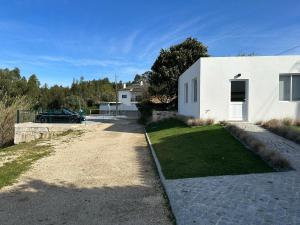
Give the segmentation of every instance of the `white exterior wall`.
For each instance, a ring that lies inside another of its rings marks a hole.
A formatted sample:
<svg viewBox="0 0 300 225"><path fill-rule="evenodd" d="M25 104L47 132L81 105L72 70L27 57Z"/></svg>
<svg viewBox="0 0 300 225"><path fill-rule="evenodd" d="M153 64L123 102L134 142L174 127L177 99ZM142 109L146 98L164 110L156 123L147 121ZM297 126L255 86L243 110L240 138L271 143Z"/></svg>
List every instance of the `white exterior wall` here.
<svg viewBox="0 0 300 225"><path fill-rule="evenodd" d="M224 120L229 120L230 92L230 80L234 79L234 75L241 74L241 77L237 79L248 79L249 84L248 107L248 121L253 122L275 118L281 118L288 117L296 119L300 119L300 102L284 102L279 100L279 74L286 73L300 73L300 56L263 56L259 57L254 56L250 57L216 57L202 58L193 65L191 71L186 71L179 79L181 89L181 83L192 76L193 73L196 73L195 68L200 68L201 62L200 103L200 107L197 108L189 106L183 107L180 100L179 109L180 114L192 115L199 118L198 109L200 109L200 118L213 118L217 121ZM184 94L180 92L180 99L183 99Z"/></svg>
<svg viewBox="0 0 300 225"><path fill-rule="evenodd" d="M138 111L138 108L137 108L135 103L130 101L132 100L131 99L135 97L135 93L132 92L128 90L119 90L118 93L118 100L121 104L119 106L119 110L128 111ZM127 98L122 98L122 95L127 95ZM113 108L110 109L113 110Z"/></svg>
<svg viewBox="0 0 300 225"><path fill-rule="evenodd" d="M122 103L123 104L127 105L131 105L131 96L132 98L131 93L129 90L119 90L118 93L118 101ZM122 95L127 95L127 98L122 98Z"/></svg>
<svg viewBox="0 0 300 225"><path fill-rule="evenodd" d="M200 83L200 59L196 62L186 71L179 77L178 88L178 114L183 115L195 117L199 117L200 115L200 89L201 89L199 85ZM193 97L192 90L192 80L197 77L198 86L198 90L197 102L194 102L192 98ZM188 82L188 103L185 103L184 96L185 98L184 89L184 84Z"/></svg>

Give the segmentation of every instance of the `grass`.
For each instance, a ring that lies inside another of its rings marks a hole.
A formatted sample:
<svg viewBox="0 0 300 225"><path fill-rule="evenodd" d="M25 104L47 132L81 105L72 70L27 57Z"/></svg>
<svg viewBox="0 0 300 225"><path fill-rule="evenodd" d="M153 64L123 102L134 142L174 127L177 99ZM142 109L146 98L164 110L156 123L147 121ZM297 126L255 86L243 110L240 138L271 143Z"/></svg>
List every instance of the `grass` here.
<svg viewBox="0 0 300 225"><path fill-rule="evenodd" d="M148 125L146 128L162 168L164 174L167 179L172 179L198 177L225 175L231 175L268 172L275 171L262 160L257 156L247 149L237 140L228 133L222 126L218 125L195 127L189 127L179 120L173 119L172 119Z"/></svg>
<svg viewBox="0 0 300 225"><path fill-rule="evenodd" d="M39 159L48 155L51 153L51 145L40 145L38 141L34 141L29 143L24 143L1 149L0 150L0 160L4 157L9 157L9 156L13 157L13 160L9 160L0 167L0 188L5 186L10 185L15 182L18 177L24 172L29 169L32 164Z"/></svg>
<svg viewBox="0 0 300 225"><path fill-rule="evenodd" d="M11 147L0 148L0 189L5 186L13 184L20 175L29 169L34 162L44 157L49 155L52 151L52 147L50 144L46 144L50 139L43 140L38 140L27 143L22 143L17 145L9 146ZM62 137L69 136L69 137L66 141L70 141L70 138L75 138L80 136L85 132L82 130L74 130L70 129L63 132L54 137L54 139ZM2 163L5 159L6 163Z"/></svg>
<svg viewBox="0 0 300 225"><path fill-rule="evenodd" d="M292 126L292 128L297 130L300 131L300 126Z"/></svg>

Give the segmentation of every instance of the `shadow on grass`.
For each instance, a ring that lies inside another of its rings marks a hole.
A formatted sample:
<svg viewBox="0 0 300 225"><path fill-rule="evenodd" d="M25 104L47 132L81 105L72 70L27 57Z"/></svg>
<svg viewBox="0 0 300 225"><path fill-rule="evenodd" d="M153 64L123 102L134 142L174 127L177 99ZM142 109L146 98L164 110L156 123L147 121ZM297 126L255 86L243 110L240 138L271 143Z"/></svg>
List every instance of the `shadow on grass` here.
<svg viewBox="0 0 300 225"><path fill-rule="evenodd" d="M256 155L247 149L237 140L233 137L222 127L218 125L199 127L188 127L178 121L173 120L169 120L161 123L151 125L147 128L152 143L162 167L163 173L167 179L185 178L211 176L230 175L256 173L273 172L275 171Z"/></svg>

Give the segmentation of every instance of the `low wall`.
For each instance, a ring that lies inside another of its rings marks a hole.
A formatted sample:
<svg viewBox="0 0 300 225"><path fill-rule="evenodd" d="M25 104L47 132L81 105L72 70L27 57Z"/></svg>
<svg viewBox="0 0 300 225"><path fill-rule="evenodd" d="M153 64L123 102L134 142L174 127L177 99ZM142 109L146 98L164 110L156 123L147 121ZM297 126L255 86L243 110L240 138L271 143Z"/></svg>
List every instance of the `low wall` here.
<svg viewBox="0 0 300 225"><path fill-rule="evenodd" d="M153 110L152 115L152 122L156 122L160 120L176 117L177 116L177 112L175 111L157 111Z"/></svg>
<svg viewBox="0 0 300 225"><path fill-rule="evenodd" d="M26 123L22 123L16 124L15 125L14 143L17 144L24 142L29 142L38 139L43 139L63 133L63 132L71 129L72 130L79 129L84 126L86 125L82 124L55 124L39 123L35 123L30 122Z"/></svg>

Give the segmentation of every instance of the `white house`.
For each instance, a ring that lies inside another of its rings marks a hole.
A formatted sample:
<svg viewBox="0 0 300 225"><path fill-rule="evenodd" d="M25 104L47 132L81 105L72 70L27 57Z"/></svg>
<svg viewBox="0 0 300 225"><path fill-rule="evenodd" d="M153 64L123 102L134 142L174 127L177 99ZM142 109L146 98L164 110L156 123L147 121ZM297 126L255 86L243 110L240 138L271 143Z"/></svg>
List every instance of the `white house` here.
<svg viewBox="0 0 300 225"><path fill-rule="evenodd" d="M123 84L123 88L119 90L118 91L118 103L114 102L105 102L101 103L99 107L100 111L115 111L116 109L116 104L118 104L118 110L123 111L138 111L138 109L136 105L138 103L142 100L143 94L145 91L146 86L145 88L143 81L140 81L140 83L134 84L126 88L126 84Z"/></svg>
<svg viewBox="0 0 300 225"><path fill-rule="evenodd" d="M138 110L136 106L136 104L142 100L143 92L144 94L144 88L142 80L140 83L131 85L132 86L126 87L126 84L123 85L123 89L118 90L118 99L120 103L120 108L124 110L131 110L136 111Z"/></svg>
<svg viewBox="0 0 300 225"><path fill-rule="evenodd" d="M283 118L287 117L295 119L300 119L300 55L296 56L257 56L235 57L209 57L201 58L179 77L178 88L178 113L182 115L191 116L197 118L212 118L218 121L227 120L256 122L262 120L268 120L274 118Z"/></svg>

